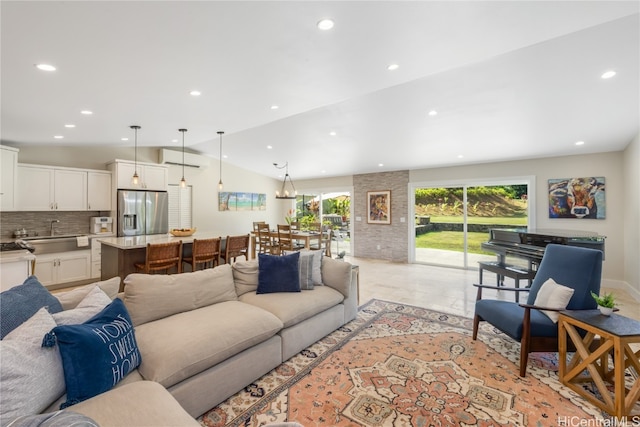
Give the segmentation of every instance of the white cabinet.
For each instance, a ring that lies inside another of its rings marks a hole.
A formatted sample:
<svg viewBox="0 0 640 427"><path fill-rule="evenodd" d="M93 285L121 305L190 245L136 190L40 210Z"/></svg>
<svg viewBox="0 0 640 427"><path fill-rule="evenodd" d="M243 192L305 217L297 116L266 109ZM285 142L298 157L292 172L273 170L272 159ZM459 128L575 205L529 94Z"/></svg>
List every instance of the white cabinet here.
<svg viewBox="0 0 640 427"><path fill-rule="evenodd" d="M15 210L16 201L15 199L16 193L15 188L15 184L17 176L17 165L18 151L20 150L10 147L0 146L0 211L10 211Z"/></svg>
<svg viewBox="0 0 640 427"><path fill-rule="evenodd" d="M110 211L112 206L111 202L112 198L112 183L111 179L112 175L111 172L89 171L87 176L88 180L87 200L88 200L87 210L94 211Z"/></svg>
<svg viewBox="0 0 640 427"><path fill-rule="evenodd" d="M33 165L26 165L18 164L17 201L17 209L23 211L37 211L48 210L71 211L87 210L87 171L71 169L58 169Z"/></svg>
<svg viewBox="0 0 640 427"><path fill-rule="evenodd" d="M0 291L4 291L14 286L22 284L31 274L31 259L25 256L8 256L5 258L0 259Z"/></svg>
<svg viewBox="0 0 640 427"><path fill-rule="evenodd" d="M101 243L95 238L91 238L91 278L101 278Z"/></svg>
<svg viewBox="0 0 640 427"><path fill-rule="evenodd" d="M91 276L91 265L90 267L91 254L91 250L81 250L75 251L38 255L36 257L35 269L34 273L42 284L46 286L89 279Z"/></svg>
<svg viewBox="0 0 640 427"><path fill-rule="evenodd" d="M124 161L117 160L109 165L116 177L117 189L136 189L162 191L167 191L168 187L168 167L164 165L158 165L137 163ZM139 182L137 186L133 185L131 181L133 175L136 170L139 177Z"/></svg>

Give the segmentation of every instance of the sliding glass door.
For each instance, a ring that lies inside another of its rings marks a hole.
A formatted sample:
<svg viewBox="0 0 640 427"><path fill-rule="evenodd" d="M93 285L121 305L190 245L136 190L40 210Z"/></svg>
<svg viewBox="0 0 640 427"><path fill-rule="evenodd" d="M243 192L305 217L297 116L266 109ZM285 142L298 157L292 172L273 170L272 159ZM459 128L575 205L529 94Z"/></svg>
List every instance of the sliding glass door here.
<svg viewBox="0 0 640 427"><path fill-rule="evenodd" d="M521 227L526 229L529 225L531 208L528 196L533 180L520 178L498 183L487 182L482 185L458 185L454 186L440 185L436 186L419 185L414 188L415 239L413 262L462 268L477 267L477 262L483 260L496 260L496 254L482 250L482 243L488 241L491 228L508 228Z"/></svg>
<svg viewBox="0 0 640 427"><path fill-rule="evenodd" d="M296 201L295 216L300 225L303 229L307 227L310 222L321 222L325 228L330 228L333 232L331 253L334 258L341 254L342 256L351 254L351 235L350 231L351 221L351 195L349 191L335 192L307 192L297 196Z"/></svg>

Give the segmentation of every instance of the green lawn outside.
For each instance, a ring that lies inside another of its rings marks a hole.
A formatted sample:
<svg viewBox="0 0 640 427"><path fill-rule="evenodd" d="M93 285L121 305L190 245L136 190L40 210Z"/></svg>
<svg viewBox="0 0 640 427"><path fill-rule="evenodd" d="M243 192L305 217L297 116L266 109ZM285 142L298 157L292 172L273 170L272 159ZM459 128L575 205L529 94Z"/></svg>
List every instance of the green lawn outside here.
<svg viewBox="0 0 640 427"><path fill-rule="evenodd" d="M516 217L476 217L468 216L468 223L473 224L488 224L503 225L526 226L528 219L527 217L520 218ZM430 218L431 222L438 223L463 223L463 216L431 216Z"/></svg>
<svg viewBox="0 0 640 427"><path fill-rule="evenodd" d="M422 248L440 249L463 252L463 233L454 231L440 231L438 232L430 232L416 236L416 248ZM481 250L481 243L488 241L489 237L488 233L484 232L467 232L468 253L491 254L493 253Z"/></svg>

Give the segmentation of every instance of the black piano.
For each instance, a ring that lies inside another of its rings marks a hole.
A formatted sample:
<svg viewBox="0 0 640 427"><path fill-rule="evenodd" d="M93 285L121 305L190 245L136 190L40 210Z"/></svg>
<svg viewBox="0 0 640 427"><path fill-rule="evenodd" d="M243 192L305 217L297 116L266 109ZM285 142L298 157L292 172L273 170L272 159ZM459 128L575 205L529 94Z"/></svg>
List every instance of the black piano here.
<svg viewBox="0 0 640 427"><path fill-rule="evenodd" d="M522 228L504 229L490 229L490 240L481 244L482 249L496 253L503 263L506 256L513 256L525 259L537 264L541 261L545 248L549 244L555 244L577 246L601 250L604 258L604 250L605 236L601 236L596 233L592 232L569 230L530 230Z"/></svg>
<svg viewBox="0 0 640 427"><path fill-rule="evenodd" d="M490 240L481 244L483 250L496 253L498 260L494 262L479 262L480 284L483 279L483 270L491 271L497 274L498 286L504 285L504 278L509 277L514 279L518 288L520 280L528 280L530 286L539 264L544 254L545 248L548 244L556 244L576 246L602 250L604 259L604 245L605 237L592 232L565 230L531 230L523 228L503 229L490 229ZM509 265L506 261L507 256L520 258L528 261L528 268L525 269L519 266Z"/></svg>

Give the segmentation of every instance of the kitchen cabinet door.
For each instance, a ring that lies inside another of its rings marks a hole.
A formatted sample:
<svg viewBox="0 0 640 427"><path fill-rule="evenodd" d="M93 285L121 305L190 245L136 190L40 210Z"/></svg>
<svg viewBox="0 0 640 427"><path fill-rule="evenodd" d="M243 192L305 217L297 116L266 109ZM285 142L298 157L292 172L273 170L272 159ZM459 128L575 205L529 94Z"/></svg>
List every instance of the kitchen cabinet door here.
<svg viewBox="0 0 640 427"><path fill-rule="evenodd" d="M87 210L87 171L56 169L55 174L54 188L55 210L76 211Z"/></svg>
<svg viewBox="0 0 640 427"><path fill-rule="evenodd" d="M111 173L107 172L98 172L90 171L87 176L88 180L88 189L87 196L88 204L87 208L91 211L111 211L111 194L112 190L111 177Z"/></svg>
<svg viewBox="0 0 640 427"><path fill-rule="evenodd" d="M82 250L78 251L74 251L55 253L40 255L36 255L35 274L40 282L46 286L89 279L91 276L91 255L90 250Z"/></svg>
<svg viewBox="0 0 640 427"><path fill-rule="evenodd" d="M144 165L144 188L148 190L161 191L168 191L168 168L161 166L156 166Z"/></svg>
<svg viewBox="0 0 640 427"><path fill-rule="evenodd" d="M17 174L18 181L16 186L17 192L17 210L24 211L33 211L54 210L55 206L54 194L54 169L22 165L19 164Z"/></svg>
<svg viewBox="0 0 640 427"><path fill-rule="evenodd" d="M15 210L16 202L15 197L16 195L15 186L17 175L17 164L18 150L10 147L0 147L0 211L11 211Z"/></svg>

